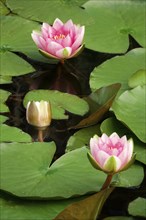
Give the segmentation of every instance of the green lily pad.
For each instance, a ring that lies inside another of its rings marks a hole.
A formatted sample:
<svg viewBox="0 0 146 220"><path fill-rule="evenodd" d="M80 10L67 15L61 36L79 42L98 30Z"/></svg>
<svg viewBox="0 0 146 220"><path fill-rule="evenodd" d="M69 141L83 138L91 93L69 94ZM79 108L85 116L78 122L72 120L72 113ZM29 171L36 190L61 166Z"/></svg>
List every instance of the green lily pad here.
<svg viewBox="0 0 146 220"><path fill-rule="evenodd" d="M146 70L139 70L131 76L128 82L129 87L133 88L140 85L146 85Z"/></svg>
<svg viewBox="0 0 146 220"><path fill-rule="evenodd" d="M73 134L69 139L67 143L66 150L68 152L72 150L76 150L74 149L80 148L86 145L87 146L89 146L89 142L91 137L92 137L96 134L100 136L101 134L99 127L99 125L94 125L96 126L89 126L91 127L81 129Z"/></svg>
<svg viewBox="0 0 146 220"><path fill-rule="evenodd" d="M4 76L0 75L0 84L7 84L12 83L12 76Z"/></svg>
<svg viewBox="0 0 146 220"><path fill-rule="evenodd" d="M126 127L119 121L115 118L109 118L105 120L104 120L101 125L100 128L102 133L106 133L108 136L115 132L121 137L125 135L126 135L128 139L131 138L133 139L134 143L134 151L136 154L136 160L137 160L145 164L146 164L146 144L142 142Z"/></svg>
<svg viewBox="0 0 146 220"><path fill-rule="evenodd" d="M32 140L30 136L31 135L29 135L21 130L15 127L8 126L4 124L2 124L0 128L1 129L0 142L31 142Z"/></svg>
<svg viewBox="0 0 146 220"><path fill-rule="evenodd" d="M57 17L65 22L69 19L73 19L73 21L78 23L86 21L87 23L85 15L87 16L87 14L83 11L86 11L79 7L87 1L88 0L75 0L77 1L72 0L68 1L69 0L57 0L53 1L47 0L41 0L41 2L38 0L29 0L26 5L26 1L24 0L19 1L15 0L7 0L7 6L11 9L13 13L15 13L23 17L25 17L29 19L43 22L47 22L51 24L53 23L53 22L56 18Z"/></svg>
<svg viewBox="0 0 146 220"><path fill-rule="evenodd" d="M61 212L64 208L72 203L81 199L82 199L82 197L80 198L64 200L65 201L28 201L24 200L14 197L2 194L0 200L1 219L6 220L21 220L19 219L32 220L43 220L54 219L57 214Z"/></svg>
<svg viewBox="0 0 146 220"><path fill-rule="evenodd" d="M112 108L118 120L119 120L126 124L132 131L142 142L146 143L146 137L145 133L146 119L145 115L146 109L146 104L145 100L146 94L146 85L144 86L139 86L131 90L127 91L126 91L117 99L116 100L113 105Z"/></svg>
<svg viewBox="0 0 146 220"><path fill-rule="evenodd" d="M2 143L0 147L1 151L1 189L15 195L22 197L37 198L37 199L46 198L52 199L64 198L68 198L73 196L82 195L91 192L96 192L100 190L106 178L106 174L100 171L94 169L87 158L87 154L88 150L84 147L79 149L74 150L64 155L57 160L50 166L53 156L55 152L55 146L52 142L50 143L28 143L30 144L22 143ZM118 182L118 186L135 186L139 185L142 181L144 175L142 166L136 165L131 165L133 166L126 171L120 173L120 176L115 175L115 177ZM137 172L139 176L137 177Z"/></svg>
<svg viewBox="0 0 146 220"><path fill-rule="evenodd" d="M86 33L85 37L86 47L90 48L90 49L102 52L117 53L121 53L125 52L128 48L129 44L129 35L131 35L141 46L146 47L145 37L146 39L145 28L145 23L146 19L145 16L145 12L146 2L137 0L121 1L114 0L110 1L104 0L91 0L86 2L83 6L85 10L91 17L88 24L86 28Z"/></svg>
<svg viewBox="0 0 146 220"><path fill-rule="evenodd" d="M52 118L55 119L67 119L69 115L65 114L65 110L74 114L81 115L83 115L88 112L89 108L87 102L84 100L74 95L69 94L67 93L63 93L56 90L57 91L47 90L34 90L27 93L24 99L24 106L26 107L28 102L33 100L34 101L39 101L43 100L46 101L50 101L52 110Z"/></svg>
<svg viewBox="0 0 146 220"><path fill-rule="evenodd" d="M40 25L36 22L24 19L21 17L14 15L12 16L1 16L1 32L5 34L1 34L0 50L3 52L12 51L18 52L16 51L21 52L29 56L33 59L35 59L44 62L50 62L50 60L45 58L39 53L37 48L32 39L31 36L32 31L40 28ZM26 69L26 64L25 60L22 67ZM18 61L18 58L14 57L13 58L14 62L16 62L16 58ZM29 64L29 72L31 67L31 72L33 69ZM5 56L13 56L9 54L10 55L2 55ZM18 69L20 69L19 64L17 68ZM26 2L25 0L25 5L27 5ZM25 70L20 70L23 71Z"/></svg>
<svg viewBox="0 0 146 220"><path fill-rule="evenodd" d="M10 11L9 10L1 0L0 3L0 15L5 15L9 14Z"/></svg>
<svg viewBox="0 0 146 220"><path fill-rule="evenodd" d="M130 215L137 216L146 217L146 208L145 210L146 206L146 199L144 198L139 197L133 201L129 204L128 211Z"/></svg>
<svg viewBox="0 0 146 220"><path fill-rule="evenodd" d="M84 98L84 100L86 100L89 105L89 115L78 123L78 124L70 128L79 129L77 128L87 127L91 125L93 125L100 121L105 114L110 108L120 88L120 84L116 83L118 84L113 84L109 86L101 88L92 93L87 97Z"/></svg>
<svg viewBox="0 0 146 220"><path fill-rule="evenodd" d="M0 73L1 75L16 76L21 75L35 71L34 70L34 69L31 65L21 58L15 54L8 51L4 52L2 52L0 53L1 67Z"/></svg>
<svg viewBox="0 0 146 220"><path fill-rule="evenodd" d="M93 91L101 87L109 85L115 83L121 83L121 88L120 90L121 92L126 90L129 89L128 82L129 78L137 71L141 69L145 69L145 58L146 50L142 48L138 48L132 50L126 54L122 56L117 56L105 62L96 68L95 68L91 74L90 81L90 85Z"/></svg>
<svg viewBox="0 0 146 220"><path fill-rule="evenodd" d="M9 112L9 109L5 103L11 93L4 90L0 90L0 112Z"/></svg>
<svg viewBox="0 0 146 220"><path fill-rule="evenodd" d="M0 116L0 124L4 123L8 118L8 117L1 115Z"/></svg>

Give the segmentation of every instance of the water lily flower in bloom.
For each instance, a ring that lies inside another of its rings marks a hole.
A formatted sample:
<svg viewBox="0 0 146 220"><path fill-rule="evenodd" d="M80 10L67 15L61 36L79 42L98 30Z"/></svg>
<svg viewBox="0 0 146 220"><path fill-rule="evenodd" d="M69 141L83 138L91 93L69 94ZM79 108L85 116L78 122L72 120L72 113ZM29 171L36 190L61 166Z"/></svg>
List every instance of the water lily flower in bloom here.
<svg viewBox="0 0 146 220"><path fill-rule="evenodd" d="M49 126L51 122L51 117L52 119L51 114L52 116L51 111L51 107L49 102L45 101L41 100L43 101L38 102L40 101L32 101L28 102L26 110L26 118L28 123L34 126L39 129L43 130L48 126Z"/></svg>
<svg viewBox="0 0 146 220"><path fill-rule="evenodd" d="M49 57L61 60L67 59L75 56L79 54L82 50L84 45L82 44L85 30L85 27L83 26L78 25L74 24L73 23L71 19L69 20L65 23L63 23L60 19L56 18L52 26L46 23L43 23L41 30L41 32L33 31L32 33L32 37L34 41L38 47L41 53L46 56Z"/></svg>
<svg viewBox="0 0 146 220"><path fill-rule="evenodd" d="M108 174L114 174L121 171L126 169L132 164L134 160L133 147L133 140L131 139L127 140L126 136L124 136L120 138L117 133L113 132L109 137L105 134L104 134L100 137L99 138L96 134L93 138L90 139L90 146L91 154L88 155L90 160L90 161L94 167L103 171Z"/></svg>

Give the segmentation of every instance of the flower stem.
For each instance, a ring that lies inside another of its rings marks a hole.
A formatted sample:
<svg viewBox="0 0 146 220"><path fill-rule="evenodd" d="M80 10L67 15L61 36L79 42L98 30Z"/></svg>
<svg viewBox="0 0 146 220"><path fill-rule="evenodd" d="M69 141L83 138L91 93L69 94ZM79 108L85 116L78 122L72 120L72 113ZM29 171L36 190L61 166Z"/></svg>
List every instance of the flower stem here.
<svg viewBox="0 0 146 220"><path fill-rule="evenodd" d="M43 130L38 130L38 140L39 142L43 142Z"/></svg>
<svg viewBox="0 0 146 220"><path fill-rule="evenodd" d="M101 189L102 190L108 188L108 186L109 186L113 176L114 175L111 174L107 175L107 177Z"/></svg>

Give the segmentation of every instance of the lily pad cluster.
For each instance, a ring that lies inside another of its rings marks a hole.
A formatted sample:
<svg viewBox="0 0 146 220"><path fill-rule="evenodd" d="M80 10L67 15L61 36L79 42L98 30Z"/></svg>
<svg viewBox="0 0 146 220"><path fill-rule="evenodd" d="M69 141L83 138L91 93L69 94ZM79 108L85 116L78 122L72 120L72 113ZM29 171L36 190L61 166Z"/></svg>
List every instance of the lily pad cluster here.
<svg viewBox="0 0 146 220"><path fill-rule="evenodd" d="M143 182L146 163L146 104L145 100L146 94L146 78L145 59L146 55L145 34L145 12L146 2L142 0L113 1L87 0L57 0L53 1L47 0L27 0L0 0L1 25L2 31L0 50L0 58L1 62L0 75L1 88L0 93L0 121L1 135L0 139L1 145L0 149L1 167L1 216L3 220L12 219L43 219L79 219L87 217L91 210L101 212L99 202L102 196L104 204L107 197L112 193L110 197L112 204L112 194L117 192L112 188L108 191L97 195L106 177L104 173L93 168L88 159L89 145L90 138L95 134L101 136L103 132L109 135L116 131L121 136L125 135L134 140L134 151L136 155L135 163L127 170L115 175L113 181L118 190L136 189L138 193L133 200L129 202L127 211L131 217L135 216L146 217L143 207L145 202ZM53 137L43 143L32 142L32 136L24 126L16 126L9 122L12 115L12 109L9 103L14 93L9 89L21 76L33 80L36 73L40 71L40 64L49 68L58 66L55 60L44 58L38 51L31 38L32 30L39 30L42 22L53 24L56 16L64 22L71 19L78 24L85 25L85 50L79 56L68 61L70 65L74 64L77 71L77 79L83 69L82 77L86 79L90 88L89 95L84 88L80 95L49 89L42 85L38 88L33 85L23 93L21 102L25 116L25 108L28 102L45 100L51 102L53 123L49 132L54 131L55 125L61 122L65 123L64 130L68 136L63 143L65 148L64 154L56 159L55 153L59 145ZM96 203L96 207L88 206L87 212L80 216L73 216L77 207L83 210L85 205L84 200L87 204ZM83 58L94 55L94 65L86 70ZM124 217L114 217L106 213L104 219L124 219ZM106 54L103 60L98 63L98 58Z"/></svg>

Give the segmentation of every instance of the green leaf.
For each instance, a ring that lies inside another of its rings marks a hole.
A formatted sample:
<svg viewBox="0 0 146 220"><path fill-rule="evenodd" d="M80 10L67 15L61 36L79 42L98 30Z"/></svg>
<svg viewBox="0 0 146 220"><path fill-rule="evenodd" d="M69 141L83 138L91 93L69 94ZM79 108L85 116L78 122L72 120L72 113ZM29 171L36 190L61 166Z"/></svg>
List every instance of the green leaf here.
<svg viewBox="0 0 146 220"><path fill-rule="evenodd" d="M133 201L129 204L128 211L130 215L142 217L146 217L146 208L145 210L146 206L146 199L144 198L139 197Z"/></svg>
<svg viewBox="0 0 146 220"><path fill-rule="evenodd" d="M0 15L5 15L9 14L10 11L9 10L3 3L3 2L0 1Z"/></svg>
<svg viewBox="0 0 146 220"><path fill-rule="evenodd" d="M129 187L133 185L133 182L135 186L139 186L143 180L144 176L144 171L142 166L138 164L134 163L131 167L126 170L119 173L117 173L117 181L116 186L125 187Z"/></svg>
<svg viewBox="0 0 146 220"><path fill-rule="evenodd" d="M115 114L118 120L119 120L126 124L132 131L142 142L146 143L145 127L146 123L146 116L145 118L146 106L145 98L146 96L146 85L144 86L139 86L131 90L127 91L124 92L114 103L112 107Z"/></svg>
<svg viewBox="0 0 146 220"><path fill-rule="evenodd" d="M56 217L54 220L58 220L57 219L61 220L65 219L72 220L79 220L83 219L86 220L93 219L91 220L96 220L99 215L106 200L109 196L113 190L115 188L109 188L104 190L103 190L85 199L78 202L76 202L70 205L58 215Z"/></svg>
<svg viewBox="0 0 146 220"><path fill-rule="evenodd" d="M14 15L12 16L1 16L1 32L5 34L3 34L1 35L0 50L4 52L9 51L18 51L26 54L33 59L37 59L37 60L45 62L49 62L48 59L45 58L39 53L37 48L31 37L31 34L33 30L39 30L40 25L36 22L24 19L21 17ZM31 71L34 69L30 66L29 65L29 70L31 67ZM12 58L15 60L18 58ZM26 2L25 0L25 5L27 5ZM11 56L13 55L9 55L7 56Z"/></svg>
<svg viewBox="0 0 146 220"><path fill-rule="evenodd" d="M43 22L47 22L50 24L52 24L56 18L57 17L63 21L65 22L70 19L73 19L74 22L81 23L85 22L88 23L86 19L88 15L80 6L86 2L88 0L75 0L77 1L71 0L57 0L53 1L47 0L41 0L41 2L38 0L29 0L26 5L26 1L24 0L19 1L15 0L7 0L7 5L12 11L12 12L17 14L23 17L25 17L29 19ZM48 12L49 9L49 14Z"/></svg>
<svg viewBox="0 0 146 220"><path fill-rule="evenodd" d="M138 86L141 85L145 85L146 83L146 70L138 70L137 72L132 75L129 79L128 83L129 87L133 88Z"/></svg>
<svg viewBox="0 0 146 220"><path fill-rule="evenodd" d="M0 75L0 84L7 84L12 83L12 76L6 76Z"/></svg>
<svg viewBox="0 0 146 220"><path fill-rule="evenodd" d="M125 135L126 135L128 139L131 138L133 139L134 143L134 151L136 154L136 160L137 160L145 164L146 164L146 156L145 158L146 152L146 147L145 143L141 142L132 132L119 121L115 118L109 118L105 120L101 123L101 124L100 128L102 133L106 133L109 137L113 132L115 132L121 137Z"/></svg>
<svg viewBox="0 0 146 220"><path fill-rule="evenodd" d="M87 97L84 98L89 105L89 116L82 120L76 125L70 128L74 128L76 129L93 125L100 121L105 114L110 108L113 102L120 87L120 84L112 84L112 85L98 89L98 90L92 93Z"/></svg>
<svg viewBox="0 0 146 220"><path fill-rule="evenodd" d="M36 201L22 200L22 199L6 195L4 195L1 193L2 194L0 200L1 219L6 220L21 220L19 219L26 220L47 220L52 219L59 213L67 206L74 202L79 200L83 198L82 197L80 198L64 200L65 201Z"/></svg>
<svg viewBox="0 0 146 220"><path fill-rule="evenodd" d="M34 69L31 65L21 58L15 54L8 51L4 52L2 52L0 53L1 67L0 74L6 76L18 76L24 74L29 73L34 71Z"/></svg>
<svg viewBox="0 0 146 220"><path fill-rule="evenodd" d="M46 101L50 101L52 110L52 115L53 119L67 119L68 117L69 116L65 114L65 110L74 114L81 115L83 115L88 112L89 108L87 102L84 100L74 95L69 94L67 93L63 93L58 91L46 90L33 90L26 94L25 98L24 99L24 104L25 108L27 104L29 101L39 101L43 100Z"/></svg>
<svg viewBox="0 0 146 220"><path fill-rule="evenodd" d="M58 159L50 166L53 157L55 152L55 146L52 142L50 143L6 143L2 143L0 147L1 151L1 156L0 154L1 162L1 189L17 196L24 197L35 198L39 199L46 198L50 199L67 198L78 195L83 195L87 193L96 192L100 190L107 176L102 172L94 169L87 158L87 154L88 150L84 147L67 153ZM142 181L144 175L142 167L137 165L133 165L126 171L121 172L119 176L114 174L114 180L118 180L118 186L124 186L126 187L139 185ZM138 172L138 178L136 177Z"/></svg>
<svg viewBox="0 0 146 220"><path fill-rule="evenodd" d="M91 18L88 20L89 22L86 27L86 33L85 37L86 47L90 49L102 52L115 53L122 53L127 51L129 44L129 35L131 35L141 46L146 47L145 37L146 39L145 28L145 12L146 2L137 0L120 1L114 0L110 1L104 0L100 1L100 0L94 1L96 0L91 0L86 2L83 6Z"/></svg>
<svg viewBox="0 0 146 220"><path fill-rule="evenodd" d="M73 134L69 139L67 143L66 150L68 152L72 150L74 150L78 148L80 148L86 145L89 146L89 142L91 137L92 137L96 134L98 134L100 136L101 134L99 129L99 125L94 125L96 126L91 126L87 128L81 129Z"/></svg>
<svg viewBox="0 0 146 220"><path fill-rule="evenodd" d="M56 161L50 166L55 151L55 147L54 143L32 143L28 144L20 143L22 144L17 143L5 144L1 143L1 149L1 189L9 192L18 196L24 197L39 198L68 198L72 196L82 195L89 192L94 192L98 191L101 187L106 177L105 174L92 168L92 167L87 158L87 149L83 148L72 151L64 155Z"/></svg>
<svg viewBox="0 0 146 220"><path fill-rule="evenodd" d="M0 124L4 123L8 118L8 117L1 115L0 116Z"/></svg>
<svg viewBox="0 0 146 220"><path fill-rule="evenodd" d="M15 127L11 127L4 124L2 124L0 128L1 129L0 142L30 142L32 141L30 136L26 133L19 129Z"/></svg>
<svg viewBox="0 0 146 220"><path fill-rule="evenodd" d="M121 92L126 90L129 89L128 82L129 78L137 71L141 69L145 69L145 58L146 50L143 48L138 48L132 50L126 54L122 56L117 56L111 59L106 61L102 64L96 68L95 68L91 74L90 81L90 85L93 90L95 90L101 87L109 85L115 83L119 83L121 84L121 88L120 90Z"/></svg>
<svg viewBox="0 0 146 220"><path fill-rule="evenodd" d="M6 104L5 103L11 93L8 92L4 90L0 90L0 112L9 112L9 110Z"/></svg>

